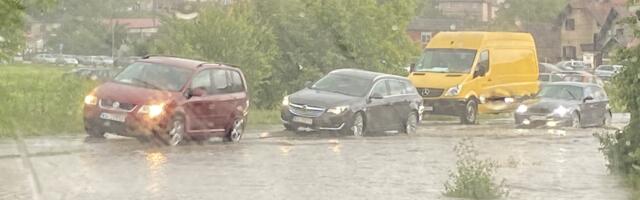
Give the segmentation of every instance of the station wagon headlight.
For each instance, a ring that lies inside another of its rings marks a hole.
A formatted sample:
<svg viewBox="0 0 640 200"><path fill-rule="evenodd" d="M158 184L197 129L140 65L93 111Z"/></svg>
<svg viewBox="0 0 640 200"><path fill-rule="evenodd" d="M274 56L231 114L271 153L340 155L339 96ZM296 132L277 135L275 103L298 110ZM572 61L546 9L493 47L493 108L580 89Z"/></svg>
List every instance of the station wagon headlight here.
<svg viewBox="0 0 640 200"><path fill-rule="evenodd" d="M459 95L460 91L462 88L462 86L461 85L457 85L453 87L448 89L446 93L445 92L445 96L455 96Z"/></svg>
<svg viewBox="0 0 640 200"><path fill-rule="evenodd" d="M328 110L327 111L327 112L338 115L341 114L349 109L349 107L347 106L339 106L332 108Z"/></svg>
<svg viewBox="0 0 640 200"><path fill-rule="evenodd" d="M522 113L526 113L528 110L528 106L524 105L520 105L516 110L516 112L522 114Z"/></svg>
<svg viewBox="0 0 640 200"><path fill-rule="evenodd" d="M289 96L285 96L282 101L282 105L284 106L288 106L289 104Z"/></svg>
<svg viewBox="0 0 640 200"><path fill-rule="evenodd" d="M84 103L88 105L97 105L98 99L96 96L92 95L86 95L84 99Z"/></svg>
<svg viewBox="0 0 640 200"><path fill-rule="evenodd" d="M560 106L554 110L553 113L557 115L562 117L566 116L567 112L568 114L570 110L569 109L564 107L565 106Z"/></svg>
<svg viewBox="0 0 640 200"><path fill-rule="evenodd" d="M164 104L159 104L155 105L144 105L140 108L138 112L142 114L146 114L148 117L153 118L160 116L163 113L164 109Z"/></svg>

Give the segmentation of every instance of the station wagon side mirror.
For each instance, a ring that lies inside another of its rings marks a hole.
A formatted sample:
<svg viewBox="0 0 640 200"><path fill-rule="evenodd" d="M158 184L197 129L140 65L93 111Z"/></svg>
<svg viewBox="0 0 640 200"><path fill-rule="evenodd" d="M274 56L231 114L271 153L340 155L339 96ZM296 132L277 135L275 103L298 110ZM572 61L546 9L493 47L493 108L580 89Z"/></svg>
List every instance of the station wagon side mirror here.
<svg viewBox="0 0 640 200"><path fill-rule="evenodd" d="M371 93L370 99L384 99L384 97L379 93L373 93L372 95Z"/></svg>
<svg viewBox="0 0 640 200"><path fill-rule="evenodd" d="M594 98L590 96L588 96L584 98L583 102L586 102L594 100Z"/></svg>
<svg viewBox="0 0 640 200"><path fill-rule="evenodd" d="M312 88L310 87L314 84L310 81L306 81L304 85L306 89L307 88Z"/></svg>

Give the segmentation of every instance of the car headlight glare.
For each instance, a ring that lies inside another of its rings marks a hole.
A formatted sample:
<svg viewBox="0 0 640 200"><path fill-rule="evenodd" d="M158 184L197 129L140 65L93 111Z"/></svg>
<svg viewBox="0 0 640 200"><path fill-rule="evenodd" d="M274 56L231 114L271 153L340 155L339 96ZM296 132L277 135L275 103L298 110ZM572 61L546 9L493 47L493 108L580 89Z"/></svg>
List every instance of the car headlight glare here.
<svg viewBox="0 0 640 200"><path fill-rule="evenodd" d="M560 106L554 110L553 113L557 115L562 116L562 117L566 115L570 110L564 107L564 106Z"/></svg>
<svg viewBox="0 0 640 200"><path fill-rule="evenodd" d="M335 115L341 114L349 109L349 107L347 106L339 106L332 108L326 111L330 113L337 114Z"/></svg>
<svg viewBox="0 0 640 200"><path fill-rule="evenodd" d="M146 114L148 117L153 118L160 116L164 111L164 106L163 104L159 104L157 105L144 105L140 108L139 113Z"/></svg>
<svg viewBox="0 0 640 200"><path fill-rule="evenodd" d="M86 95L84 99L84 103L88 105L97 105L98 99L96 96L92 95Z"/></svg>
<svg viewBox="0 0 640 200"><path fill-rule="evenodd" d="M445 95L446 96L455 96L459 95L460 91L462 88L462 86L458 85L448 89Z"/></svg>
<svg viewBox="0 0 640 200"><path fill-rule="evenodd" d="M528 110L528 106L524 105L520 105L516 110L516 112L521 114L527 112Z"/></svg>
<svg viewBox="0 0 640 200"><path fill-rule="evenodd" d="M282 105L284 106L288 106L289 104L289 96L285 96L282 101Z"/></svg>

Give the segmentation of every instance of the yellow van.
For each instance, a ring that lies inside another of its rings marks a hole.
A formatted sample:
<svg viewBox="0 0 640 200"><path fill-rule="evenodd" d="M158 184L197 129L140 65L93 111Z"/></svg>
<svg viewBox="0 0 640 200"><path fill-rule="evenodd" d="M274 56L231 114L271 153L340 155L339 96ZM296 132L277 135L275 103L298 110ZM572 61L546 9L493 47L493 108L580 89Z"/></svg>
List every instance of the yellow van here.
<svg viewBox="0 0 640 200"><path fill-rule="evenodd" d="M511 112L517 107L517 102L532 96L538 92L539 88L538 78L539 74L537 56L534 40L530 34L526 33L494 32L441 32L434 36L424 51L418 63L412 66L409 78L424 98L425 113L458 116L463 124L476 124L478 113L489 113L493 114Z"/></svg>

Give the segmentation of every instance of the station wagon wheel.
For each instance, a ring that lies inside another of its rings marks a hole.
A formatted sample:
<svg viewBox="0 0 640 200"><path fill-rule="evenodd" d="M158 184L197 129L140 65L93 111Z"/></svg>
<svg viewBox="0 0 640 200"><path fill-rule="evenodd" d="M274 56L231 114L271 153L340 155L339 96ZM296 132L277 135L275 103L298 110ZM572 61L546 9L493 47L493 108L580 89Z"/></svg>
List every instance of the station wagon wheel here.
<svg viewBox="0 0 640 200"><path fill-rule="evenodd" d="M418 118L417 114L415 112L411 112L408 117L405 126L405 132L406 134L411 135L416 134L417 130Z"/></svg>
<svg viewBox="0 0 640 200"><path fill-rule="evenodd" d="M168 145L172 146L176 146L184 142L185 138L185 127L184 120L180 117L176 117L172 120L171 124L171 128L168 133L169 137Z"/></svg>
<svg viewBox="0 0 640 200"><path fill-rule="evenodd" d="M571 120L571 126L574 128L580 128L582 127L581 122L580 116L578 112L574 112L572 115Z"/></svg>
<svg viewBox="0 0 640 200"><path fill-rule="evenodd" d="M353 135L357 137L361 137L364 136L365 132L365 127L364 118L362 114L363 113L356 113L354 117L352 125L349 129Z"/></svg>
<svg viewBox="0 0 640 200"><path fill-rule="evenodd" d="M234 122L234 123L231 130L230 130L228 135L225 140L231 142L239 142L241 139L243 135L244 131L244 119L239 119Z"/></svg>

